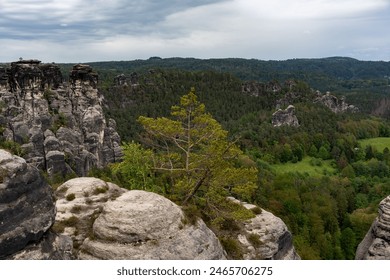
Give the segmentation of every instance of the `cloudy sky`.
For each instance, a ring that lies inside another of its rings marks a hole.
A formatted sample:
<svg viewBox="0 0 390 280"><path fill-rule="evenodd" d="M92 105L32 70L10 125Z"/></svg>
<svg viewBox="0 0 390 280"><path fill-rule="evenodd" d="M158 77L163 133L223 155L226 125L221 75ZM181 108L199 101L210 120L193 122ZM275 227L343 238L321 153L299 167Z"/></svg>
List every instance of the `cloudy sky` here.
<svg viewBox="0 0 390 280"><path fill-rule="evenodd" d="M363 60L390 60L390 0L163 0L0 0L0 62L8 62L24 58L35 58L47 62L81 62L144 59L153 56L170 57L223 58L229 57L252 58L267 60L282 60L292 58L314 58L334 56L348 56Z"/></svg>

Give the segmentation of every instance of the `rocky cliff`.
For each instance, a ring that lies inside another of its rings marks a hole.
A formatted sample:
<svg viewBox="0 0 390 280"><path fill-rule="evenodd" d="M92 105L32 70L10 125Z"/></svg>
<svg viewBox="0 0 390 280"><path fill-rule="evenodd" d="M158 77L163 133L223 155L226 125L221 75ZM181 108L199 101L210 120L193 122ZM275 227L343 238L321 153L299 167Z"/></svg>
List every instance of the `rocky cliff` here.
<svg viewBox="0 0 390 280"><path fill-rule="evenodd" d="M267 260L299 260L301 259L295 250L293 243L293 238L285 223L282 220L271 213L252 204L242 202L234 198L230 197L229 199L256 213L255 217L249 220L243 222L243 227L236 237L243 249L243 258L246 260L262 259Z"/></svg>
<svg viewBox="0 0 390 280"><path fill-rule="evenodd" d="M295 108L293 105L289 105L285 110L281 109L279 109L275 112L273 113L272 118L272 124L274 127L278 127L283 125L299 127L299 123L298 119L295 114Z"/></svg>
<svg viewBox="0 0 390 280"><path fill-rule="evenodd" d="M378 212L378 216L371 226L370 230L368 232L363 240L359 245L356 252L355 258L358 260L368 259L371 260L390 260L390 196L381 201Z"/></svg>
<svg viewBox="0 0 390 280"><path fill-rule="evenodd" d="M316 93L317 97L314 99L314 103L320 103L324 105L329 108L332 112L337 113L341 113L346 112L355 113L359 111L359 110L356 106L348 104L345 102L345 98L337 98L336 96L332 95L328 92L325 94L320 93L322 92L317 91Z"/></svg>
<svg viewBox="0 0 390 280"><path fill-rule="evenodd" d="M78 259L225 259L225 253L213 232L207 228L203 221L199 221L194 225L188 223L181 209L169 200L157 194L138 190L130 191L124 190L113 184L94 178L78 178L67 181L56 190L58 212L54 228L59 232L72 237L74 244L74 251Z"/></svg>
<svg viewBox="0 0 390 280"><path fill-rule="evenodd" d="M68 237L57 235L49 231L55 220L56 210L51 188L44 180L37 168L27 164L25 160L19 157L11 155L8 151L0 150L0 259L70 259L72 255L71 253L72 241Z"/></svg>
<svg viewBox="0 0 390 280"><path fill-rule="evenodd" d="M3 135L4 139L16 142L22 145L24 158L39 168L47 171L50 176L74 173L80 176L86 175L92 166L103 167L108 163L118 161L122 155L120 144L120 138L116 130L115 121L111 120L107 122L104 117L102 107L103 96L97 90L98 76L88 65L75 65L69 75L69 81L65 83L59 67L54 64L43 64L37 60L22 60L12 63L8 69L0 68L0 91L1 113L0 124L4 130Z"/></svg>
<svg viewBox="0 0 390 280"><path fill-rule="evenodd" d="M15 156L4 150L0 150L0 259L174 259L225 259L227 255L218 239L202 220L194 220L184 214L180 207L162 196L148 192L135 190L129 191L98 179L85 177L72 179L59 186L53 195L51 187L46 183L37 168L28 163L22 158ZM245 222L235 238L240 242L244 259L299 259L292 244L292 237L286 226L281 220L265 210L261 210L255 217ZM249 209L258 208L244 202L243 206Z"/></svg>

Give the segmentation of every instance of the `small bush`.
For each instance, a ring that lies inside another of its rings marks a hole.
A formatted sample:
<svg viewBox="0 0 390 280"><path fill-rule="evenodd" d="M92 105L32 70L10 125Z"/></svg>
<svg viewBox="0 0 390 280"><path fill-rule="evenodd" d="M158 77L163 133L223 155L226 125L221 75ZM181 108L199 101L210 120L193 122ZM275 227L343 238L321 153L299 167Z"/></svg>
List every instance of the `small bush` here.
<svg viewBox="0 0 390 280"><path fill-rule="evenodd" d="M63 226L70 227L74 227L79 223L79 219L75 216L72 216L66 220L65 220L61 222L65 225Z"/></svg>
<svg viewBox="0 0 390 280"><path fill-rule="evenodd" d="M194 225L197 223L198 219L201 215L201 214L198 208L194 205L186 205L188 206L183 206L182 209L185 215L185 217L182 222L183 222L184 226L186 224Z"/></svg>
<svg viewBox="0 0 390 280"><path fill-rule="evenodd" d="M72 213L80 213L80 212L82 209L81 205L75 205L75 207L74 205L70 211Z"/></svg>
<svg viewBox="0 0 390 280"><path fill-rule="evenodd" d="M238 260L243 258L243 250L241 246L237 240L231 237L224 236L220 238L220 241L223 247L226 251L230 259Z"/></svg>
<svg viewBox="0 0 390 280"><path fill-rule="evenodd" d="M75 199L75 194L73 193L69 193L71 194L66 195L66 197L65 197L67 201L71 201Z"/></svg>
<svg viewBox="0 0 390 280"><path fill-rule="evenodd" d="M262 245L263 243L260 239L259 235L252 233L247 236L248 241L256 248Z"/></svg>
<svg viewBox="0 0 390 280"><path fill-rule="evenodd" d="M97 188L93 190L92 194L94 195L98 195L104 193L106 193L108 189L107 187L97 187Z"/></svg>
<svg viewBox="0 0 390 280"><path fill-rule="evenodd" d="M258 215L262 213L262 209L260 207L256 206L256 207L251 209L252 212L256 215Z"/></svg>
<svg viewBox="0 0 390 280"><path fill-rule="evenodd" d="M64 232L65 226L62 222L57 222L52 226L52 230L56 233L60 233L59 234Z"/></svg>

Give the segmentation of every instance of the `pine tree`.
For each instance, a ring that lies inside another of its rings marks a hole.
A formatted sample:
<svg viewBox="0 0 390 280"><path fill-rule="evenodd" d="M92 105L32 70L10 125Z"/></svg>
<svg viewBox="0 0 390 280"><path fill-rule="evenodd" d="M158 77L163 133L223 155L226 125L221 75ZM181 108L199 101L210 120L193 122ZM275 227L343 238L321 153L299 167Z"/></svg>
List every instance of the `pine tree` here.
<svg viewBox="0 0 390 280"><path fill-rule="evenodd" d="M225 197L233 196L250 202L257 187L257 169L240 166L239 157L242 153L235 143L228 140L228 133L205 109L205 105L199 102L193 88L188 94L181 97L180 105L171 107L171 118L150 118L141 116L138 120L143 126L146 132L144 140L153 148L155 152L153 169L157 172L161 172L168 176L171 187L171 194L184 205L189 203L199 205L208 209L209 213L215 212L216 217L218 212L226 214L226 210L233 207ZM244 212L232 210L231 214L237 218Z"/></svg>

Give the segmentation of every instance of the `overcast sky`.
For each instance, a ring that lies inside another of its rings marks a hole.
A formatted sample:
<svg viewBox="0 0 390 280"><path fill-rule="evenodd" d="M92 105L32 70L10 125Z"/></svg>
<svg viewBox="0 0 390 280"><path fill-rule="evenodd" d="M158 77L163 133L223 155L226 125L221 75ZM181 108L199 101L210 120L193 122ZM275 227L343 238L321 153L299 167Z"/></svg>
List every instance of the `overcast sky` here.
<svg viewBox="0 0 390 280"><path fill-rule="evenodd" d="M142 0L0 0L0 62L8 62L17 60L21 57L39 59L45 62L81 62L144 59L154 56L167 57L223 58L253 58L267 60L281 60L293 58L316 58L334 56L346 56L364 60L390 60L390 0Z"/></svg>

